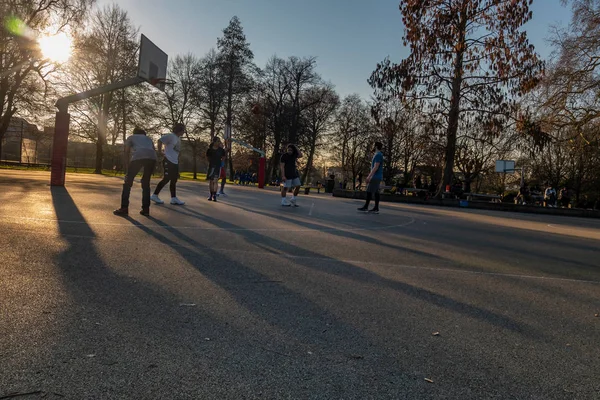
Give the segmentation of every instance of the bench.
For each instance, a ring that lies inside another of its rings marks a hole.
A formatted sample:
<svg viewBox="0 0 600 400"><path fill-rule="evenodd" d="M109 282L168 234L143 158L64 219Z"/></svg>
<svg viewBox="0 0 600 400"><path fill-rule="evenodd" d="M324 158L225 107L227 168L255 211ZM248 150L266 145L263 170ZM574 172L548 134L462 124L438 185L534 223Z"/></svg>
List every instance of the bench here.
<svg viewBox="0 0 600 400"><path fill-rule="evenodd" d="M407 188L406 188L402 191L405 196L410 196L408 195L415 196L419 196L419 194L428 192L428 189Z"/></svg>
<svg viewBox="0 0 600 400"><path fill-rule="evenodd" d="M468 201L476 200L479 199L483 199L488 200L495 203L500 203L502 200L502 196L498 195L488 194L464 193L465 197L466 196Z"/></svg>

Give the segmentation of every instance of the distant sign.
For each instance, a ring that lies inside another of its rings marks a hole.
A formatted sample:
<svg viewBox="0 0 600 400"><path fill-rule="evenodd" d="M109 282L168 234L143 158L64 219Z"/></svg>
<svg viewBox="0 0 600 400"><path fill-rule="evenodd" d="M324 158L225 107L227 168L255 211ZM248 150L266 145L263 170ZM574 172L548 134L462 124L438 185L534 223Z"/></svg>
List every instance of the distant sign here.
<svg viewBox="0 0 600 400"><path fill-rule="evenodd" d="M515 161L509 160L497 160L496 163L495 171L498 173L514 173L515 171Z"/></svg>

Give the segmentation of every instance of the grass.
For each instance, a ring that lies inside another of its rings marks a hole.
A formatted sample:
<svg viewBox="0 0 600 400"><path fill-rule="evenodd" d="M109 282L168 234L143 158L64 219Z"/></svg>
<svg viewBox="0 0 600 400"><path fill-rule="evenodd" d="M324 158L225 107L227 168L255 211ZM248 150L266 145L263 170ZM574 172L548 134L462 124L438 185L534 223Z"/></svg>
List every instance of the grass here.
<svg viewBox="0 0 600 400"><path fill-rule="evenodd" d="M48 171L51 169L46 166L29 166L5 164L0 164L0 170L4 169L9 170L39 171ZM66 172L69 173L73 173L94 174L95 168L83 168L67 167ZM102 175L109 176L123 176L125 175L124 171L117 171L105 169L102 171ZM181 172L179 180L193 180L193 172ZM206 173L197 173L197 181L206 181ZM157 178L162 176L162 174L154 174L153 177ZM232 181L228 180L228 183L233 183ZM141 174L137 175L141 177Z"/></svg>

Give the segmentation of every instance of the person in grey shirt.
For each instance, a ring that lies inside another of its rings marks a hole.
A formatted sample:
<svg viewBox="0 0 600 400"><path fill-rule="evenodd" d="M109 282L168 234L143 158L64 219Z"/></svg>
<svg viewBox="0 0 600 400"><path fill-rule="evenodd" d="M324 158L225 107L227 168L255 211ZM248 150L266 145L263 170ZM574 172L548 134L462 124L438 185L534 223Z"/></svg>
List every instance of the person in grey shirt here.
<svg viewBox="0 0 600 400"><path fill-rule="evenodd" d="M122 193L121 204L121 208L114 211L114 215L128 216L129 199L135 176L143 169L142 184L142 209L139 213L145 216L149 216L150 198L150 181L157 159L156 151L152 139L148 137L143 129L135 127L132 135L127 138L125 144L125 161L128 166Z"/></svg>

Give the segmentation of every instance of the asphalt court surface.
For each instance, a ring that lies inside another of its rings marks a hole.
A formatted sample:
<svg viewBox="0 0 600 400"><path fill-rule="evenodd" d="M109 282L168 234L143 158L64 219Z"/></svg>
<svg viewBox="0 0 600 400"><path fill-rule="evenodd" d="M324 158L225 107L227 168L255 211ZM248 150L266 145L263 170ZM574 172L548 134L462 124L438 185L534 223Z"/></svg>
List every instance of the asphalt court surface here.
<svg viewBox="0 0 600 400"><path fill-rule="evenodd" d="M336 399L600 399L600 282L600 220L428 207L381 203L381 215L365 215L356 211L362 202L313 194L299 197L299 208L282 208L276 191L227 185L229 197L208 203L206 182L179 182L178 197L187 202L186 206L152 205L150 219L138 214L141 195L139 181L134 184L129 218L111 215L119 205L122 179L69 173L66 188L50 188L48 173L0 170L0 395L32 393L19 398ZM168 201L168 187L160 197Z"/></svg>

